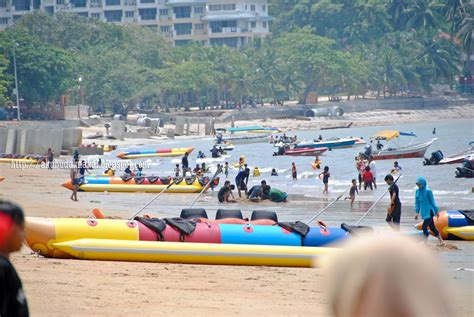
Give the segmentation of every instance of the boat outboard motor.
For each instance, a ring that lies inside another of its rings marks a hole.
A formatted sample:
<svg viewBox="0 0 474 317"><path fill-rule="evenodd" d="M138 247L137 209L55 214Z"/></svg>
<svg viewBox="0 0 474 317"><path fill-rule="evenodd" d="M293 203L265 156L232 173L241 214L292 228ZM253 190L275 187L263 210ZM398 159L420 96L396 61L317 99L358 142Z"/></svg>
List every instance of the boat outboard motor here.
<svg viewBox="0 0 474 317"><path fill-rule="evenodd" d="M438 151L432 152L431 156L428 160L426 157L423 163L425 165L438 165L439 163L444 157L443 153L439 150Z"/></svg>
<svg viewBox="0 0 474 317"><path fill-rule="evenodd" d="M474 176L474 165L467 157L463 162L463 166L461 167L457 167L455 173L455 177L458 178L463 178L461 177L468 178L473 178Z"/></svg>

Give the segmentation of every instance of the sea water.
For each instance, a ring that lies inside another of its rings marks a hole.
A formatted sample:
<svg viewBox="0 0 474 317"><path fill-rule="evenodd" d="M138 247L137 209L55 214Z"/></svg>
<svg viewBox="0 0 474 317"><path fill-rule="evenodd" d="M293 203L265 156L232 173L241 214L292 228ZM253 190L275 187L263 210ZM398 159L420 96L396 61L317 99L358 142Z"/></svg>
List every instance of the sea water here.
<svg viewBox="0 0 474 317"><path fill-rule="evenodd" d="M251 143L249 144L235 144L235 149L227 153L232 155L227 160L231 166L236 164L241 156L245 156L245 162L253 169L256 165L260 170L260 177L250 177L249 186L254 185L265 179L271 186L293 194L303 195L309 198L322 196L323 185L318 176L324 166L329 166L331 175L329 182L330 197L337 197L351 185L351 179L357 178L354 156L365 149L363 145L329 151L320 156L321 170L313 170L311 164L315 157L272 156L277 148L268 143ZM285 133L289 136L297 135L298 140L314 140L320 135L325 139L336 137L362 137L365 141L377 132L388 129L415 133L417 137L399 137L399 144L423 142L432 138L438 138L427 150L425 156L430 157L432 152L440 150L446 155L453 154L468 148L468 143L474 140L474 123L472 119L458 119L421 123L395 124L387 126L359 127L343 129L304 131L292 131ZM472 190L474 179L455 178L455 169L462 164L423 166L423 158L397 159L403 171L403 175L398 182L402 203L412 205L416 188L415 181L418 176L425 177L439 205L449 209L461 209L474 208L474 194ZM198 151L204 152L207 157L211 157L210 149L214 143L213 137L188 139L173 139L159 145L149 145L120 150L150 149L172 147L193 147L196 149L189 155L189 166L194 169ZM387 186L384 181L384 176L392 170L394 160L378 160L376 164L378 191L361 191L357 201L375 201ZM147 163L143 173L163 176L172 175L176 162L176 158L151 158L142 160L133 160L132 162L144 161ZM291 162L296 162L299 180L293 181L291 175ZM236 167L229 170L229 179L233 182L237 171ZM274 167L280 176L269 176ZM116 152L111 152L108 158L112 158ZM210 167L215 169L216 163L212 163ZM435 127L436 133L432 134Z"/></svg>

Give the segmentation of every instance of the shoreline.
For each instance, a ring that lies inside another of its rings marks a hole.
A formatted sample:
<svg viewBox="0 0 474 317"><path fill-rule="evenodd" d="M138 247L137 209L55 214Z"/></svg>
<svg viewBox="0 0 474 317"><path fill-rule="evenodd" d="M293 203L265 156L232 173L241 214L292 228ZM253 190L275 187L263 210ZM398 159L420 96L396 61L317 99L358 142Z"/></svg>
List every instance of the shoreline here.
<svg viewBox="0 0 474 317"><path fill-rule="evenodd" d="M25 247L11 258L23 282L31 314L40 316L93 315L97 316L112 315L130 316L193 315L200 316L212 314L217 316L238 315L269 315L274 316L307 315L309 310L314 316L329 316L324 289L324 277L319 269L224 266L91 261L54 259L38 257ZM91 217L92 208L100 208L106 216L126 218L153 198L155 194L79 193L79 202L74 202L69 199L70 192L59 185L69 176L68 170L26 169L10 169L10 164L0 164L0 176L7 176L0 184L0 198L15 201L23 207L27 216L54 217ZM457 268L471 268L474 246L470 241L448 241L460 250L437 248L433 238L428 245L436 252L447 278L446 282L451 286L454 306L458 316L472 316L472 273ZM215 192L204 195L196 203L195 208L205 208L212 219L217 208L240 208L247 218L254 209L276 210L281 221L307 220L340 194L331 192L327 197L318 192L314 197L290 192L290 202L282 204L263 202L258 204L245 201L230 205L216 203ZM332 226L339 226L342 221L351 224L356 222L371 206L380 191L357 197L354 209L342 199L320 218ZM195 198L196 194L165 194L144 212L161 218L178 216L181 209ZM391 230L383 220L387 207L380 203L364 221L363 225L372 226L377 231ZM402 232L409 232L415 223L410 209L405 209L402 215ZM427 116L428 112L421 112L419 116L411 113L412 119L428 118L434 121L439 119ZM123 144L136 145L142 140L128 139ZM177 142L202 136L176 137ZM369 124L368 116L361 120L361 124ZM283 124L295 124L286 120L279 120ZM376 118L378 113L370 112ZM152 138L149 143L157 143ZM106 140L110 143L116 140Z"/></svg>

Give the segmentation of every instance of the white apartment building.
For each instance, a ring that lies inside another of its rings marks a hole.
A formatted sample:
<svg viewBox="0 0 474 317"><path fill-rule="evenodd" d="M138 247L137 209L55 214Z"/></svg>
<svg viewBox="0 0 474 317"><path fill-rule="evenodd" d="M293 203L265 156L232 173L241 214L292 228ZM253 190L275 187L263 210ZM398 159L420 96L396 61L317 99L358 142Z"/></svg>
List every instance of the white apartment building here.
<svg viewBox="0 0 474 317"><path fill-rule="evenodd" d="M163 34L167 38L173 41L173 46L182 45L190 41L196 41L209 45L225 45L231 47L239 47L246 44L253 37L263 37L269 34L269 23L272 19L268 14L268 0L0 0L0 31L4 29L26 14L36 11L41 11L51 14L63 11L73 12L82 16L107 22L119 24L137 24L155 29Z"/></svg>

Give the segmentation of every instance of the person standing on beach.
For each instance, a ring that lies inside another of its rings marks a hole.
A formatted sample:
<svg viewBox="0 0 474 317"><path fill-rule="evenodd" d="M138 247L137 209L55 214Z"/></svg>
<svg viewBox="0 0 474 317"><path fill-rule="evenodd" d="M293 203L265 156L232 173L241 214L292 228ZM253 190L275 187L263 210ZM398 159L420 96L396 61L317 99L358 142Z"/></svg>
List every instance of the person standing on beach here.
<svg viewBox="0 0 474 317"><path fill-rule="evenodd" d="M22 209L18 206L12 203L0 201L0 316L6 316L25 317L29 316L27 301L23 290L21 281L14 267L10 261L9 257L11 253L19 251L22 247L22 243L25 237L24 228L24 214Z"/></svg>
<svg viewBox="0 0 474 317"><path fill-rule="evenodd" d="M319 177L322 178L322 179L324 186L323 194L328 194L328 182L330 177L329 168L328 166L325 166L323 172L319 174Z"/></svg>
<svg viewBox="0 0 474 317"><path fill-rule="evenodd" d="M361 190L361 188L363 181L362 176L365 170L365 163L362 157L360 156L356 156L355 158L356 164L356 168L358 172L359 190Z"/></svg>
<svg viewBox="0 0 474 317"><path fill-rule="evenodd" d="M376 180L377 176L376 169L376 164L373 158L373 156L370 156L369 159L369 164L370 170L373 176L373 185L376 190L377 188Z"/></svg>
<svg viewBox="0 0 474 317"><path fill-rule="evenodd" d="M225 162L224 169L224 173L226 177L227 178L228 178L229 170L229 166L228 162Z"/></svg>
<svg viewBox="0 0 474 317"><path fill-rule="evenodd" d="M423 220L422 230L425 237L425 242L427 242L429 235L428 227L429 227L434 236L438 238L440 246L444 244L439 232L436 227L433 218L436 214L437 219L439 219L439 214L437 205L436 205L432 191L427 186L426 180L422 177L418 177L416 181L417 188L415 196L415 209L416 213L415 220L419 220L418 219L420 213Z"/></svg>
<svg viewBox="0 0 474 317"><path fill-rule="evenodd" d="M79 186L79 174L78 167L74 164L72 168L70 170L70 178L72 186L72 193L70 197L70 199L74 201L78 201L77 198L77 193Z"/></svg>
<svg viewBox="0 0 474 317"><path fill-rule="evenodd" d="M398 186L394 182L393 175L389 174L385 176L385 181L389 187L388 190L390 194L390 205L387 209L387 213L386 220L389 225L396 231L400 231L401 208L401 202L399 198L399 190Z"/></svg>
<svg viewBox="0 0 474 317"><path fill-rule="evenodd" d="M48 155L48 169L52 170L53 169L52 165L53 167L54 155L54 151L50 148L48 148L47 157Z"/></svg>
<svg viewBox="0 0 474 317"><path fill-rule="evenodd" d="M181 173L179 165L180 164L176 164L174 171L175 173L175 177L179 177Z"/></svg>
<svg viewBox="0 0 474 317"><path fill-rule="evenodd" d="M364 190L366 190L370 187L371 190L373 190L373 179L374 179L373 175L369 166L366 166L363 174L362 177L364 184Z"/></svg>
<svg viewBox="0 0 474 317"><path fill-rule="evenodd" d="M297 171L296 167L295 162L292 162L292 174L293 180L297 180Z"/></svg>
<svg viewBox="0 0 474 317"><path fill-rule="evenodd" d="M190 155L186 152L183 157L181 161L183 171L183 175L185 175L189 168L188 155Z"/></svg>

